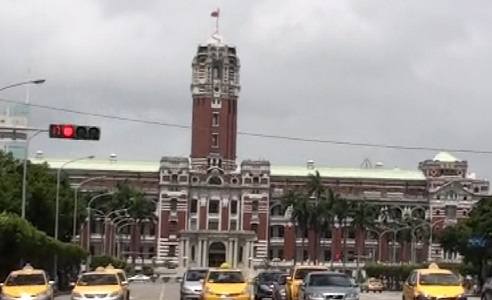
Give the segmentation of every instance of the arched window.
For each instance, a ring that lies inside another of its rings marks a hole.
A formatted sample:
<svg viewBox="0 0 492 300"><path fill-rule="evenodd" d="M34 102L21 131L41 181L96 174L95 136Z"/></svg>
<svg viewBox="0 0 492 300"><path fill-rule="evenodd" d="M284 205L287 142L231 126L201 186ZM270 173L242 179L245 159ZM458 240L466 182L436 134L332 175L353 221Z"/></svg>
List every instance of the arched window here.
<svg viewBox="0 0 492 300"><path fill-rule="evenodd" d="M222 185L222 180L221 178L217 176L215 176L211 177L208 181L208 184L213 185Z"/></svg>

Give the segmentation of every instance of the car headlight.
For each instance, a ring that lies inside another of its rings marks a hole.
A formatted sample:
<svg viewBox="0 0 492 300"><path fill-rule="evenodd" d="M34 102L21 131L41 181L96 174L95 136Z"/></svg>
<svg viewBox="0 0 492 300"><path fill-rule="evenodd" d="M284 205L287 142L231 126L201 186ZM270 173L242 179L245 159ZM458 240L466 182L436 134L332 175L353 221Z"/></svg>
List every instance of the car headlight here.
<svg viewBox="0 0 492 300"><path fill-rule="evenodd" d="M285 289L279 289L279 293L282 295L285 295L286 293Z"/></svg>
<svg viewBox="0 0 492 300"><path fill-rule="evenodd" d="M316 293L310 293L306 294L307 298L310 299L324 299L324 296L322 294Z"/></svg>
<svg viewBox="0 0 492 300"><path fill-rule="evenodd" d="M37 294L36 293L36 297L40 297L45 296L48 294L47 291L43 291L45 292L41 292Z"/></svg>
<svg viewBox="0 0 492 300"><path fill-rule="evenodd" d="M346 295L346 298L350 298L352 299L357 298L359 297L358 293L354 292L355 293L350 293Z"/></svg>
<svg viewBox="0 0 492 300"><path fill-rule="evenodd" d="M182 293L191 293L194 291L192 290L188 287L182 287L181 290Z"/></svg>
<svg viewBox="0 0 492 300"><path fill-rule="evenodd" d="M117 292L113 292L108 296L111 297L117 297L121 295L121 294L118 290Z"/></svg>

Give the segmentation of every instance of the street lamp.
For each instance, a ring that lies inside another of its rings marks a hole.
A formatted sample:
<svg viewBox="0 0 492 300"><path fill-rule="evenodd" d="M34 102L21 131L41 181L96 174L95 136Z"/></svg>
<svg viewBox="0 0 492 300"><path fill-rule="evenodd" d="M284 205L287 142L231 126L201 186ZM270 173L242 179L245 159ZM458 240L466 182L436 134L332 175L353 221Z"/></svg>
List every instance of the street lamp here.
<svg viewBox="0 0 492 300"><path fill-rule="evenodd" d="M27 178L27 170L28 150L29 144L32 138L43 132L47 132L47 130L38 130L26 140L23 167L22 193L21 208L21 217L25 219L26 211L26 200ZM47 80L43 79L38 79L36 80L32 80L9 85L0 88L0 91L2 91L19 86L26 85L30 85L32 84L37 85L42 84Z"/></svg>
<svg viewBox="0 0 492 300"><path fill-rule="evenodd" d="M73 222L73 232L72 237L74 240L77 232L77 222L78 202L78 193L80 188L84 185L90 182L106 178L106 176L101 176L97 177L89 178L83 181L75 188L74 193L74 203Z"/></svg>
<svg viewBox="0 0 492 300"><path fill-rule="evenodd" d="M55 218L54 239L58 241L59 225L59 212L60 206L59 204L60 190L61 172L65 166L69 165L68 164L83 160L90 159L92 159L96 156L92 155L91 156L87 156L74 159L66 162L59 167L57 171L56 197L55 200ZM57 254L56 256L55 254L54 263L54 267L53 271L55 276L55 281L57 277L58 258Z"/></svg>
<svg viewBox="0 0 492 300"><path fill-rule="evenodd" d="M91 208L92 202L98 199L106 196L110 196L115 194L115 192L109 192L101 194L100 194L93 197L89 200L87 207L87 221L88 219L87 228L87 249L90 253L91 237Z"/></svg>
<svg viewBox="0 0 492 300"><path fill-rule="evenodd" d="M48 130L37 130L39 131L35 131L32 135L28 137L25 143L23 167L22 189L21 211L21 217L24 218L26 217L26 208L27 186L27 166L29 151L29 146L32 139L38 135L44 132L48 132Z"/></svg>
<svg viewBox="0 0 492 300"><path fill-rule="evenodd" d="M33 80L21 82L5 86L1 88L0 87L0 91L2 91L15 87L25 85L35 84L36 85L42 84L47 80L45 79L36 79L38 80Z"/></svg>

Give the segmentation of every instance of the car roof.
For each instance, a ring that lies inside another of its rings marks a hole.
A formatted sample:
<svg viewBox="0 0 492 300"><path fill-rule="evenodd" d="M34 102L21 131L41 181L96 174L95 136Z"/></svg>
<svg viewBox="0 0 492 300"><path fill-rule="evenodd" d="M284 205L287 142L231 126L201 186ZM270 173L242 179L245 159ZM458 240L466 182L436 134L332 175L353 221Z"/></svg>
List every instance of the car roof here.
<svg viewBox="0 0 492 300"><path fill-rule="evenodd" d="M308 275L308 276L313 275L335 275L340 276L338 275L348 276L347 274L334 271L316 271L314 272L310 272Z"/></svg>
<svg viewBox="0 0 492 300"><path fill-rule="evenodd" d="M208 271L209 269L210 268L202 267L190 267L186 270L189 271Z"/></svg>

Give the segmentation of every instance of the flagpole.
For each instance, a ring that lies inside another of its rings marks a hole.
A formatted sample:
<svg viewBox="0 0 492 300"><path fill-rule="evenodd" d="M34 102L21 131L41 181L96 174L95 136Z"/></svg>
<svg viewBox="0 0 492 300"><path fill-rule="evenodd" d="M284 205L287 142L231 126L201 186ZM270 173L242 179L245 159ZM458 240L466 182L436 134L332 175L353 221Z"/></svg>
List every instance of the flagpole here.
<svg viewBox="0 0 492 300"><path fill-rule="evenodd" d="M220 14L220 10L218 7L217 11L216 24L216 34L220 33L219 32L219 20Z"/></svg>

